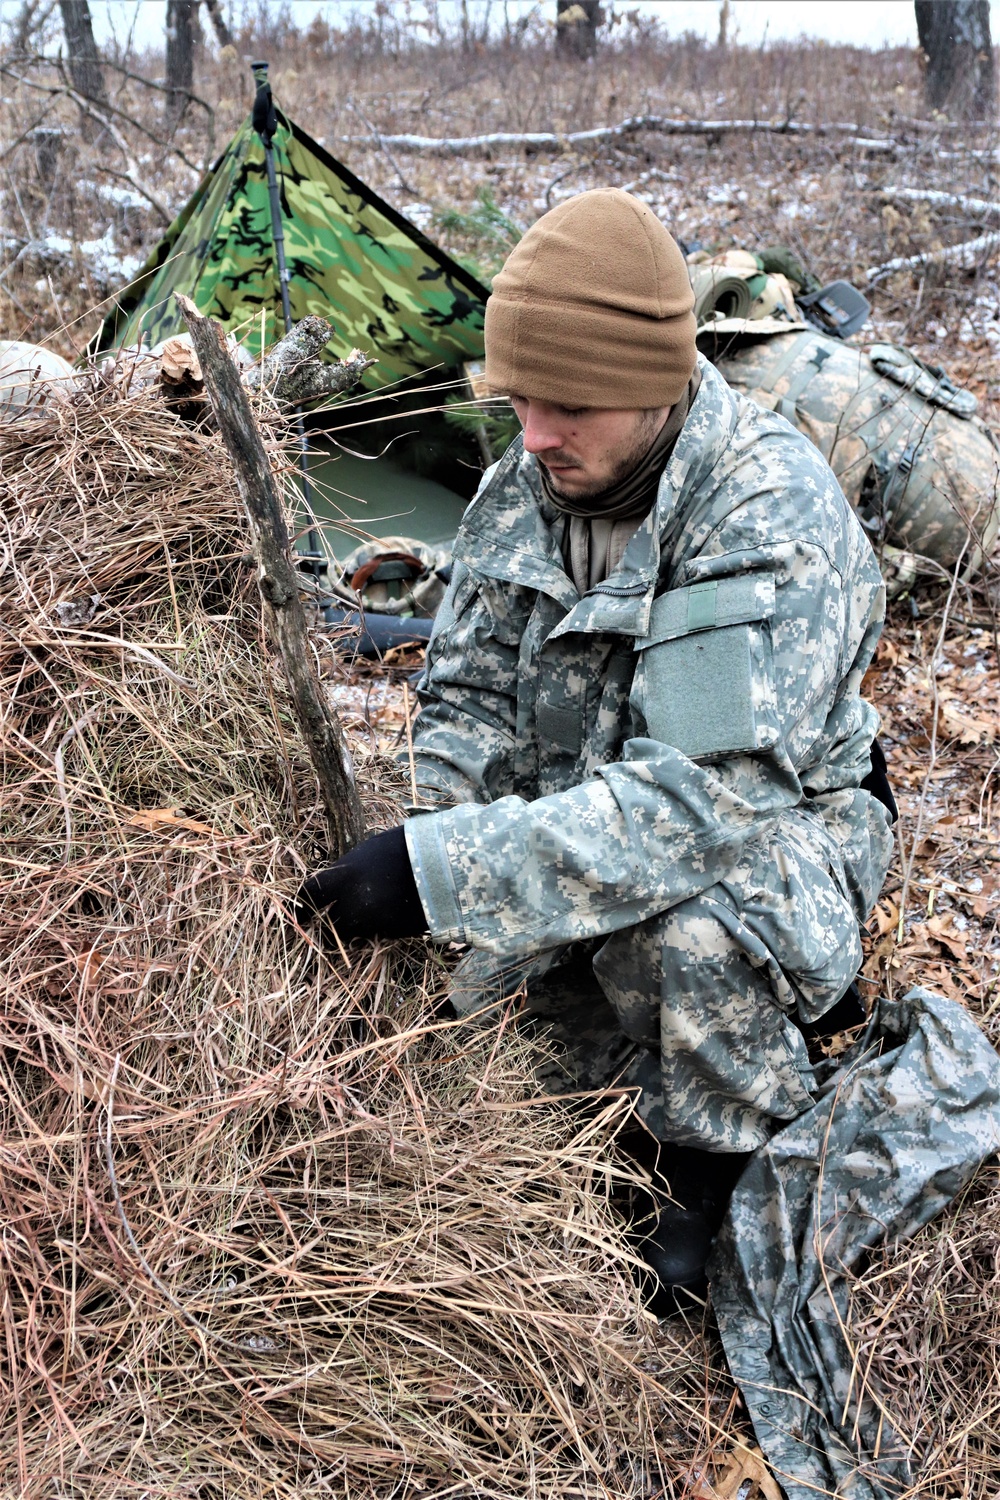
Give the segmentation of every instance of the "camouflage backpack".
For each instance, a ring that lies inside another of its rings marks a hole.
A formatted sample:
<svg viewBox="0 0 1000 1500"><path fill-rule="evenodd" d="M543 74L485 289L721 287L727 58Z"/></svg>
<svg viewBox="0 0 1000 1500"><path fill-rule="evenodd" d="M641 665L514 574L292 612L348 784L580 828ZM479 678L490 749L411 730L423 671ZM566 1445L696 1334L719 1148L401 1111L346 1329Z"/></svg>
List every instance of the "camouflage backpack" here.
<svg viewBox="0 0 1000 1500"><path fill-rule="evenodd" d="M883 343L863 349L802 325L755 339L747 322L741 335L722 338L713 330L711 355L732 387L786 417L814 442L832 467L846 495L877 546L885 543L919 553L951 571L961 559L964 574L977 572L997 541L1000 444L976 413L976 397L960 389L939 369L923 364L910 351Z"/></svg>

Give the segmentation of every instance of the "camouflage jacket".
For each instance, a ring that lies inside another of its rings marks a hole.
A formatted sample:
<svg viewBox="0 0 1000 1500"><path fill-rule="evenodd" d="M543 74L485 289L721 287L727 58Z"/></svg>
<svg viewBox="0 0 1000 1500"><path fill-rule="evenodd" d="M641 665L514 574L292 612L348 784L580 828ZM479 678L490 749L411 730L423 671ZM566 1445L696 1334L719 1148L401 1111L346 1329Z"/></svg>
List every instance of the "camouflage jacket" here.
<svg viewBox="0 0 1000 1500"><path fill-rule="evenodd" d="M485 477L460 526L451 585L437 617L420 688L414 752L421 803L438 810L407 820L408 849L431 931L511 959L633 925L721 881L751 841L771 838L783 819L804 825L863 921L885 876L887 814L859 784L868 771L877 715L859 692L882 626L885 593L873 551L824 459L787 421L736 395L705 360L701 387L660 482L657 502L610 577L581 598L566 572L558 542L560 519L542 500L534 457L524 455L519 438Z"/></svg>

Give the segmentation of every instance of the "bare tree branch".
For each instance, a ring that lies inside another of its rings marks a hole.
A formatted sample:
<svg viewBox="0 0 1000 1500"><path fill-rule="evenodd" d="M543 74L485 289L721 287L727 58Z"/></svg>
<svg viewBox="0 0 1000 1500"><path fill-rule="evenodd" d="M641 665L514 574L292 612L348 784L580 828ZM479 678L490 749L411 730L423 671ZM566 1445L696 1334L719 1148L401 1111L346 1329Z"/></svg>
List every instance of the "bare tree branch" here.
<svg viewBox="0 0 1000 1500"><path fill-rule="evenodd" d="M70 84L65 79L62 62L43 58L29 59L28 63L42 63L53 66L65 80L61 85L44 84L21 74L8 64L0 63L0 74L27 88L49 95L52 99L73 97ZM175 144L157 135L140 121L129 115L116 106L109 103L105 112L109 118L117 118L137 130L155 144L170 152L192 171L201 175L206 168L193 161ZM192 99L208 111L210 116L209 141L213 139L214 117L210 107L193 94ZM125 77L148 83L149 87L167 93L165 87L142 79L138 75L126 73Z"/></svg>
<svg viewBox="0 0 1000 1500"><path fill-rule="evenodd" d="M327 813L333 856L337 859L360 839L364 830L363 816L343 729L312 668L312 656L286 524L268 459L239 374L228 352L220 324L199 313L190 298L177 293L177 301L189 329L216 420L230 456L255 538L259 586L269 632L280 654L296 717L315 770Z"/></svg>
<svg viewBox="0 0 1000 1500"><path fill-rule="evenodd" d="M356 385L361 375L376 362L357 349L344 360L334 364L321 364L316 357L329 341L333 330L321 317L310 315L300 321L258 364L244 374L244 384L250 390L265 390L277 401L294 405L341 393Z"/></svg>

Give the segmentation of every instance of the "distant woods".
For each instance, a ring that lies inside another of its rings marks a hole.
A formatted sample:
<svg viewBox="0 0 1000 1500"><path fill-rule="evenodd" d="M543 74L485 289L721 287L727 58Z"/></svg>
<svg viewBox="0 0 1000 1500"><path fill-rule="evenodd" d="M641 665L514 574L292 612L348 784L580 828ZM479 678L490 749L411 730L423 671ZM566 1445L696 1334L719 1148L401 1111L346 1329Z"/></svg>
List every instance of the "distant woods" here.
<svg viewBox="0 0 1000 1500"><path fill-rule="evenodd" d="M199 8L204 5L220 47L233 46L234 39L225 18L220 0L167 0L165 36L165 79L168 120L172 127L178 124L193 97L195 47L199 34ZM59 0L69 72L75 91L101 112L108 107L108 101L100 58L94 36L89 0ZM94 128L93 117L85 116L85 131L92 135ZM37 3L27 0L25 12L38 10Z"/></svg>
<svg viewBox="0 0 1000 1500"><path fill-rule="evenodd" d="M998 105L988 0L915 0L914 8L924 75L924 96L928 108L953 120L992 121ZM220 48L235 44L225 17L222 0L166 0L165 71L166 115L172 129L180 122L193 98L194 62L202 13L207 16ZM107 108L108 99L100 55L96 45L88 0L57 0L65 38L66 60L74 91L100 114ZM599 0L555 0L555 51L560 58L587 62L595 57L598 47L598 31L609 20ZM36 19L47 15L52 7L41 0L22 0L23 25L11 28L15 32L30 30ZM463 50L469 50L474 34L467 0L458 9ZM724 0L719 11L719 49L726 51L732 7ZM95 123L92 113L85 118L84 130L92 135ZM489 44L483 30L482 45Z"/></svg>
<svg viewBox="0 0 1000 1500"><path fill-rule="evenodd" d="M925 97L928 107L957 119L990 120L996 112L996 83L991 37L989 0L914 0L919 43L925 58Z"/></svg>

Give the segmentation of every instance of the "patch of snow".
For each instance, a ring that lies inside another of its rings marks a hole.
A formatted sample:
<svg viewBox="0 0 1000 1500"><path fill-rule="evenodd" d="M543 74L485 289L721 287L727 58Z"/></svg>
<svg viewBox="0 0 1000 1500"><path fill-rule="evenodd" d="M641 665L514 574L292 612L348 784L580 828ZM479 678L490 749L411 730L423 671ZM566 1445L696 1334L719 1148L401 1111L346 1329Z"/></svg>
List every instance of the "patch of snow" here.
<svg viewBox="0 0 1000 1500"><path fill-rule="evenodd" d="M402 206L400 212L419 228L426 231L431 227L434 215L434 208L425 202L417 201Z"/></svg>
<svg viewBox="0 0 1000 1500"><path fill-rule="evenodd" d="M109 286L131 281L137 273L143 262L143 256L119 252L115 239L113 228L109 225L100 239L85 241L80 244L80 252L89 263L90 270L97 281Z"/></svg>
<svg viewBox="0 0 1000 1500"><path fill-rule="evenodd" d="M125 209L136 209L148 211L150 207L146 199L131 189L114 184L107 184L97 187L98 195L103 199Z"/></svg>

